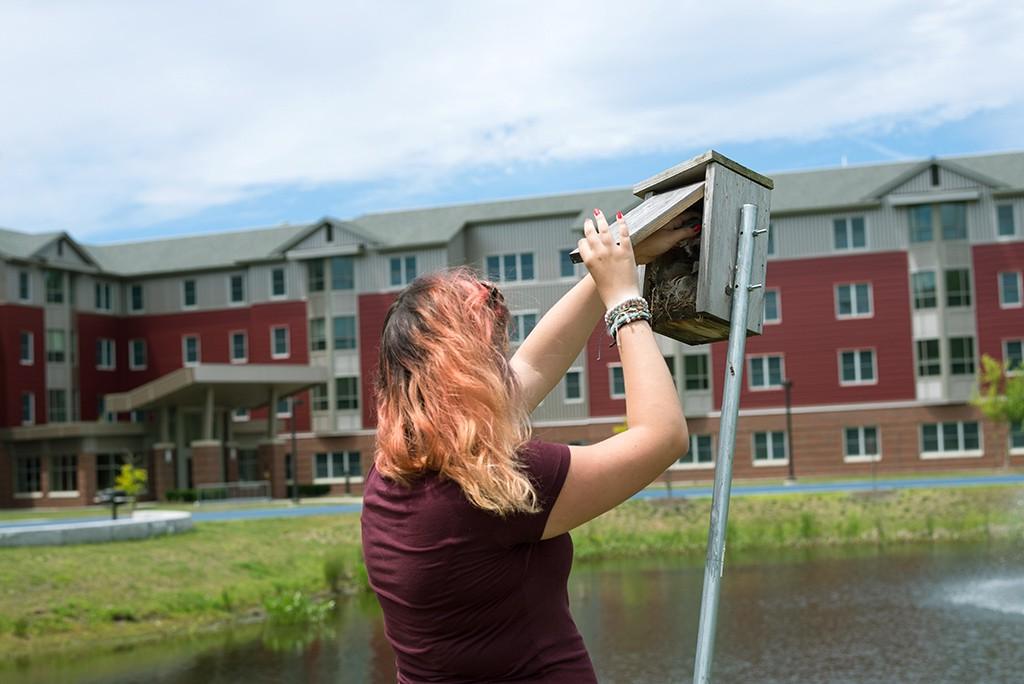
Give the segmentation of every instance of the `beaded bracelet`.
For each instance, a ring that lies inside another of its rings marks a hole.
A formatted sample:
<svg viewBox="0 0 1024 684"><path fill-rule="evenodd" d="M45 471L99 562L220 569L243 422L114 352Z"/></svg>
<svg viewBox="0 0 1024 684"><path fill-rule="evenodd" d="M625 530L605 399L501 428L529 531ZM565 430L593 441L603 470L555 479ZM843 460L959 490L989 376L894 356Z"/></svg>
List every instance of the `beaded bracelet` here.
<svg viewBox="0 0 1024 684"><path fill-rule="evenodd" d="M649 311L649 306L646 300L641 297L632 297L621 302L607 311L604 318L606 325L610 328L612 324L619 315L627 311L634 310L640 310Z"/></svg>
<svg viewBox="0 0 1024 684"><path fill-rule="evenodd" d="M650 323L652 318L650 313L646 311L637 311L629 313L624 313L614 321L609 331L613 341L609 346L614 346L617 342L617 333L624 326L634 322L642 320Z"/></svg>
<svg viewBox="0 0 1024 684"><path fill-rule="evenodd" d="M642 298L630 298L609 310L605 317L609 335L612 339L611 347L617 343L617 331L625 325L640 320L652 321L648 302Z"/></svg>

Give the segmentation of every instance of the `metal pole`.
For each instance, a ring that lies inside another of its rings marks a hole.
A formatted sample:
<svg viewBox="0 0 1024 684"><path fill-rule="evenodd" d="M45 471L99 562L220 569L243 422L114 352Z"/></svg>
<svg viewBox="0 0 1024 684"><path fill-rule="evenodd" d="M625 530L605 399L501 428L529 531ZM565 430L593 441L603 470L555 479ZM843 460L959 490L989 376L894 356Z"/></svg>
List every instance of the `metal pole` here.
<svg viewBox="0 0 1024 684"><path fill-rule="evenodd" d="M795 472L795 464L793 454L792 438L791 401L791 390L793 383L790 379L786 379L783 384L785 391L786 417L786 439L788 450L788 482L792 483L796 481Z"/></svg>
<svg viewBox="0 0 1024 684"><path fill-rule="evenodd" d="M693 683L698 684L709 684L714 650L721 576L724 568L725 541L732 473L732 462L743 370L754 234L757 224L757 206L745 203L742 209L731 314L728 356L723 395L713 495Z"/></svg>
<svg viewBox="0 0 1024 684"><path fill-rule="evenodd" d="M292 484L291 486L293 503L299 503L298 488L298 461L296 431L296 414L297 406L301 403L297 400L293 399L291 403L291 413L290 417L291 435L291 466Z"/></svg>

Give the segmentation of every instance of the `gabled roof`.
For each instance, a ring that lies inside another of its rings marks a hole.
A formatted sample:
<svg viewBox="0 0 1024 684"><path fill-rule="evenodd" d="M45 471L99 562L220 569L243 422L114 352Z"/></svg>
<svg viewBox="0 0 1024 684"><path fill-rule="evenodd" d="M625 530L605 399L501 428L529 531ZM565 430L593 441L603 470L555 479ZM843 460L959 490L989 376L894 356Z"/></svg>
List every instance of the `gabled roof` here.
<svg viewBox="0 0 1024 684"><path fill-rule="evenodd" d="M326 216L310 225L296 234L290 239L278 246L276 251L279 253L284 253L298 244L317 231L329 225L338 230L346 231L356 236L364 239L369 243L376 243L377 239L363 230L356 224L350 221L344 221L328 216Z"/></svg>
<svg viewBox="0 0 1024 684"><path fill-rule="evenodd" d="M49 244L65 234L59 232L32 234L19 232L6 229L0 229L0 254L13 258L30 259Z"/></svg>

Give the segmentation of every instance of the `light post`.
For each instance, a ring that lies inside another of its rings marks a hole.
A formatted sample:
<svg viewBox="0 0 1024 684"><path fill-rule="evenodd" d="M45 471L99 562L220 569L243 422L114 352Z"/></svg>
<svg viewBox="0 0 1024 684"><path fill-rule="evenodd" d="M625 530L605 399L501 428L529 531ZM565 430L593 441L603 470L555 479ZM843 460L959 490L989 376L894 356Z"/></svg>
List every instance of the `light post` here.
<svg viewBox="0 0 1024 684"><path fill-rule="evenodd" d="M785 392L786 422L786 438L788 450L788 472L787 483L793 483L796 481L795 472L795 467L793 453L793 440L791 410L791 389L794 383L789 379L783 380L783 385Z"/></svg>
<svg viewBox="0 0 1024 684"><path fill-rule="evenodd" d="M291 428L291 443L292 499L295 504L299 504L298 487L298 460L297 449L296 426L296 417L297 407L302 405L302 400L293 398L291 402L290 422Z"/></svg>

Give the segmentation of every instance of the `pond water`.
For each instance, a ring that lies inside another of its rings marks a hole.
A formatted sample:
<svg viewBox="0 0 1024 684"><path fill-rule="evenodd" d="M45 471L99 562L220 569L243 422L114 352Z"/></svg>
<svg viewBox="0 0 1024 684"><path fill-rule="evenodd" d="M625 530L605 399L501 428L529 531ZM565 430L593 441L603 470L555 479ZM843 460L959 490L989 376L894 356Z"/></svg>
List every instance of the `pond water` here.
<svg viewBox="0 0 1024 684"><path fill-rule="evenodd" d="M730 558L723 581L714 682L872 682L1024 682L1024 549L1001 546L935 546L761 554ZM320 635L269 634L259 625L197 640L131 649L69 661L29 662L0 676L8 684L72 683L136 684L394 683L392 656L373 596L344 601L328 631ZM691 681L703 570L699 559L662 558L576 565L570 584L572 608L603 683L640 684Z"/></svg>

